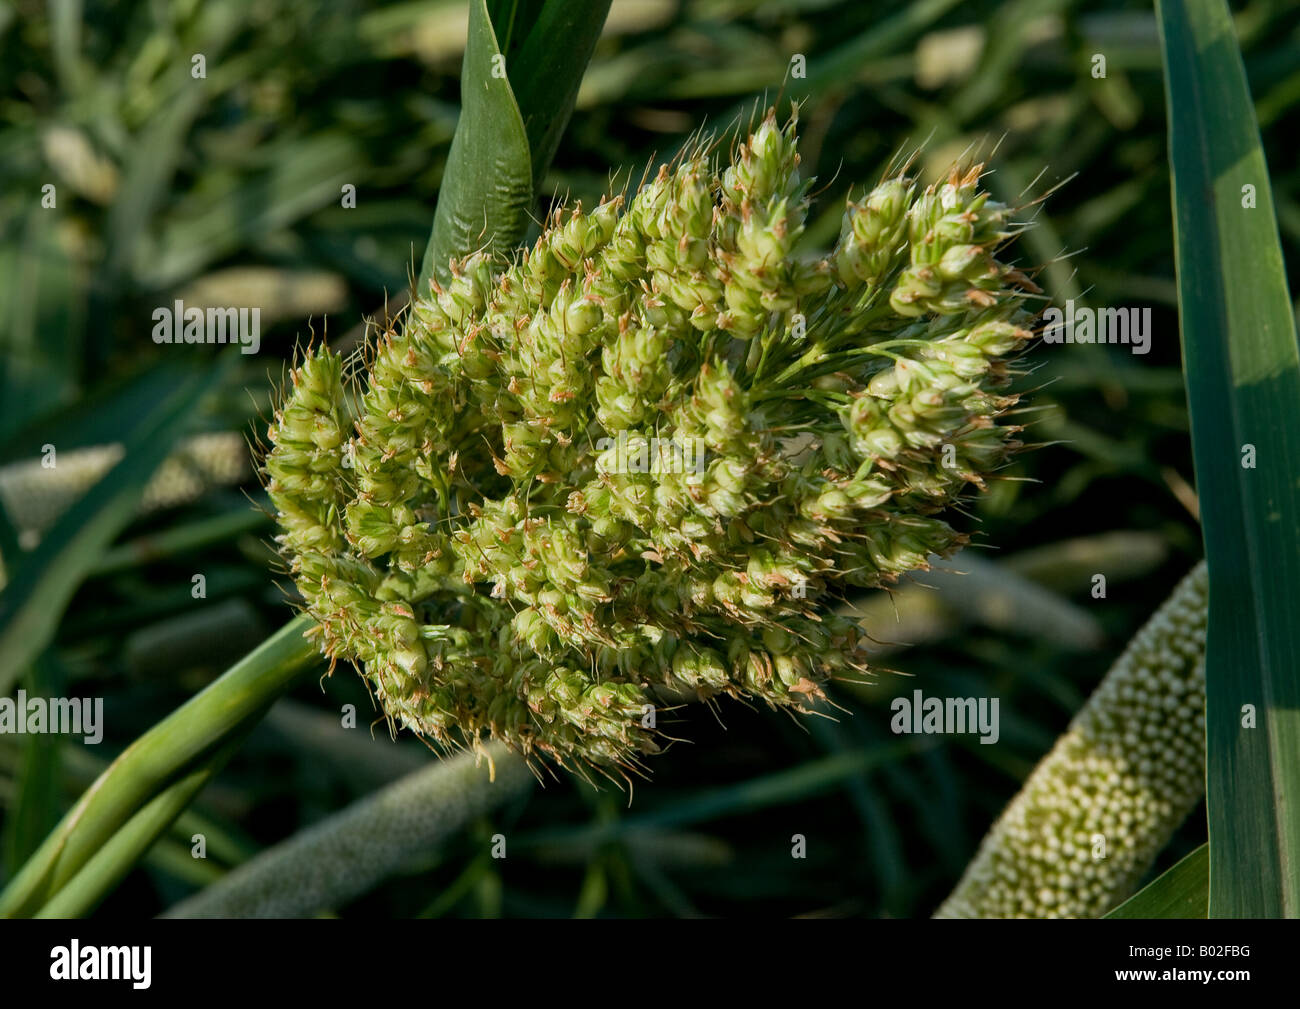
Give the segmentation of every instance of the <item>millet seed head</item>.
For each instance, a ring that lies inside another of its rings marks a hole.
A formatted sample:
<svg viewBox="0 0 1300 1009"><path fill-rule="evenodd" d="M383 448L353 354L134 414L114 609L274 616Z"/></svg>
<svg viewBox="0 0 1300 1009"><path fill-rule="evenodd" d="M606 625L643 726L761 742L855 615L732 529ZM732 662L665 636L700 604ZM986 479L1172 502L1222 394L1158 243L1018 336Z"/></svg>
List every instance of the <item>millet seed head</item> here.
<svg viewBox="0 0 1300 1009"><path fill-rule="evenodd" d="M822 261L796 255L808 207L793 120L781 128L771 112L724 167L704 145L662 169L633 195L555 213L533 247L510 263L475 254L453 264L451 283L416 298L400 328L373 346L365 391L349 397L344 374L360 370L323 347L308 351L277 414L263 471L280 521L280 542L326 654L361 666L390 718L440 746L475 746L488 737L567 766L633 767L662 743L654 708L663 691L756 698L804 711L831 678L865 672L856 624L832 615L835 598L855 588L884 586L965 542L939 514L1005 464L1016 428L997 422L1015 400L994 392L1032 333L1021 277L995 257L1012 232L1011 210L978 191L978 169L923 190L911 179L891 178L847 206L838 244Z"/></svg>

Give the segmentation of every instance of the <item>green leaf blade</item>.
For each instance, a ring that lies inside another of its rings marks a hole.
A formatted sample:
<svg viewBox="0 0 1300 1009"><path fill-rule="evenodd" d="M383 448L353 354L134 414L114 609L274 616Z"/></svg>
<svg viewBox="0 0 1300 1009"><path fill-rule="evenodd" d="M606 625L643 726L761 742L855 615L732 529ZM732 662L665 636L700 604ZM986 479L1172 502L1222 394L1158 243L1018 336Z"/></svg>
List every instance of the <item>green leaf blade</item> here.
<svg viewBox="0 0 1300 1009"><path fill-rule="evenodd" d="M1300 582L1300 360L1265 158L1230 14L1222 0L1184 0L1158 4L1168 100L1182 344L1211 591L1207 659L1207 788L1210 843L1209 910L1212 917L1300 917L1300 646L1293 629Z"/></svg>
<svg viewBox="0 0 1300 1009"><path fill-rule="evenodd" d="M1109 919L1194 919L1207 917L1209 877L1209 845L1203 844L1137 893L1105 915Z"/></svg>
<svg viewBox="0 0 1300 1009"><path fill-rule="evenodd" d="M610 7L610 0L569 0L562 4L546 4L528 34L517 59L513 59L509 68L532 156L532 178L534 189L539 188L555 154L574 107L583 75L601 32Z"/></svg>
<svg viewBox="0 0 1300 1009"><path fill-rule="evenodd" d="M449 261L485 246L507 248L517 243L526 229L532 197L532 159L520 111L504 69L504 63L484 0L472 0L462 75L462 113L451 145L431 235L420 271L420 291L425 289L431 277L444 284L450 281Z"/></svg>

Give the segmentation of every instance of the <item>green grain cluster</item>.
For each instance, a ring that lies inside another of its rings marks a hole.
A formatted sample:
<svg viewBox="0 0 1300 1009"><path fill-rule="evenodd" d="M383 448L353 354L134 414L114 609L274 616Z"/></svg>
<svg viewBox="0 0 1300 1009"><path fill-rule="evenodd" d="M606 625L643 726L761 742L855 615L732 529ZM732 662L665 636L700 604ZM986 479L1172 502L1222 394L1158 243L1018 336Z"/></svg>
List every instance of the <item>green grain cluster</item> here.
<svg viewBox="0 0 1300 1009"><path fill-rule="evenodd" d="M1016 445L1016 426L998 421L1016 401L1004 392L1011 359L1031 337L1027 278L997 258L1017 228L1009 209L978 189L978 167L926 188L903 176L889 178L846 207L839 241L825 259L796 256L811 184L800 178L793 120L782 129L770 114L721 168L708 147L695 148L625 197L557 210L534 246L507 264L478 253L452 264L452 281L415 300L399 331L386 332L357 363L316 347L302 356L273 424L264 474L280 519L280 543L326 654L361 666L390 718L442 746L476 746L487 737L559 763L630 767L664 742L651 707L657 687L707 698L725 694L806 710L829 678L863 673L858 626L832 611L846 591L885 585L965 542L941 512L999 468Z"/></svg>

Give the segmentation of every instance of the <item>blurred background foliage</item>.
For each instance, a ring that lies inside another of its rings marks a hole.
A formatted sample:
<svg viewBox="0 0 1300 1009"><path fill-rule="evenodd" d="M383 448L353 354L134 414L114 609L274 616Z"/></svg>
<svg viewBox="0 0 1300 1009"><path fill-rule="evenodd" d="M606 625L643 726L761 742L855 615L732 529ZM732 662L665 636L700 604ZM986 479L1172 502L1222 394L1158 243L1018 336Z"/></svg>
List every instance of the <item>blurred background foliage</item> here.
<svg viewBox="0 0 1300 1009"><path fill-rule="evenodd" d="M1138 357L1123 347L1041 346L1025 360L1029 451L960 516L978 545L920 584L857 606L880 647L877 682L835 690L827 718L801 720L737 704L675 713L682 737L629 795L560 778L513 801L335 912L345 915L928 915L956 881L986 828L1064 727L1129 637L1200 553L1178 340L1163 99L1155 18L1146 3L1055 0L921 0L908 4L822 0L616 0L543 192L594 201L612 180L670 156L702 122L725 134L761 103L800 97L804 166L823 185L806 238L810 249L833 242L850 182L874 182L892 157L913 155L927 180L961 157L988 160L991 191L1037 220L1017 253L1057 302L1152 308L1152 352ZM50 443L68 465L98 446L127 443L168 391L210 373L183 430L255 437L295 344L326 333L335 345L361 340L364 320L398 309L423 250L456 117L466 10L457 0L391 3L192 0L0 1L0 551L9 569L92 478L52 491L32 465ZM10 874L113 755L290 616L255 481L228 438L219 465L194 448L111 547L93 557L48 649L20 675L29 688L105 698L107 733L97 748L66 737L0 737L3 874ZM389 741L360 680L343 669L281 701L226 768L101 908L101 915L153 915L272 845L433 759L416 740ZM1259 0L1233 6L1271 169L1293 290L1300 256L1300 7ZM151 312L180 298L188 305L259 305L263 349L216 374L216 347L154 345ZM888 701L919 687L928 695L999 697L1002 738L892 736ZM1161 870L1205 838L1199 810L1159 861ZM483 858L489 837L507 835L507 859ZM806 57L807 79L785 79L794 53ZM357 705L359 729L339 728L342 705ZM190 858L191 836L206 834L208 859ZM1092 598L1093 573L1108 576L1106 598ZM792 835L805 836L807 858L791 858ZM206 80L190 76L195 54L206 58ZM206 599L192 595L193 574L206 576ZM343 186L356 186L355 209L340 205ZM42 208L42 187L52 183L57 206ZM1093 77L1094 54L1105 55L1106 77Z"/></svg>

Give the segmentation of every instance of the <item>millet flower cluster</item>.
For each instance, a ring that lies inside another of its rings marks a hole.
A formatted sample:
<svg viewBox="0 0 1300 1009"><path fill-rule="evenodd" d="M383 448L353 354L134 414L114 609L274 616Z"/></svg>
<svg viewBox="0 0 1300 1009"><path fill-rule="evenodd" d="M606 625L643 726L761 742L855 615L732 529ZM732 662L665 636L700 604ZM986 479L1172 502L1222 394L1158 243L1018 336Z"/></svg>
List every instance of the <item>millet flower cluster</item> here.
<svg viewBox="0 0 1300 1009"><path fill-rule="evenodd" d="M1004 392L1011 358L1031 336L1027 278L995 257L1017 229L1009 209L978 189L978 166L927 188L899 175L847 205L835 250L817 262L795 255L807 213L809 183L800 179L793 120L782 129L770 113L720 172L708 147L696 147L623 198L557 210L534 246L507 264L478 253L451 264L452 281L413 303L399 332L389 330L370 350L364 390L358 364L318 347L301 357L273 424L264 474L281 523L280 543L326 655L359 663L391 718L441 746L473 745L489 737L562 764L632 765L662 743L652 705L663 695L738 696L803 710L829 678L863 671L858 627L829 605L847 590L884 585L965 542L939 513L1004 463L1019 427L998 421L1016 401ZM672 465L672 453L635 451L648 444L677 446L699 465Z"/></svg>

